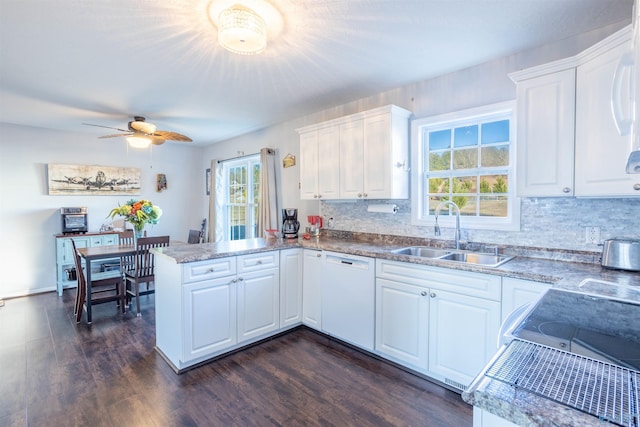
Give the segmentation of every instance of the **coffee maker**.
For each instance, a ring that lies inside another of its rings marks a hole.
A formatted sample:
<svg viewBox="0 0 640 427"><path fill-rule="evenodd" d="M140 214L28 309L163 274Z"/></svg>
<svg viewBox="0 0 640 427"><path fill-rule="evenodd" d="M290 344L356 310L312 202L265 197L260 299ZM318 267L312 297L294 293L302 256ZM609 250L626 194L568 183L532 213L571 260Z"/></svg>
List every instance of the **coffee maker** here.
<svg viewBox="0 0 640 427"><path fill-rule="evenodd" d="M298 232L300 225L299 221L297 219L297 209L293 208L286 208L282 210L283 223L282 226L282 237L289 239L294 239L298 237Z"/></svg>

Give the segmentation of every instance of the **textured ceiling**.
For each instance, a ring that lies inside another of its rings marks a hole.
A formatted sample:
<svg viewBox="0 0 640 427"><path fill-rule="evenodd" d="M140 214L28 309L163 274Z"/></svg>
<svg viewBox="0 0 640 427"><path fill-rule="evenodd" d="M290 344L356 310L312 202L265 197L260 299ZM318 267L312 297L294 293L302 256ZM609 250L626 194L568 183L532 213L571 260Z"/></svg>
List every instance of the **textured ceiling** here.
<svg viewBox="0 0 640 427"><path fill-rule="evenodd" d="M261 56L240 56L225 51L216 42L217 34L206 13L212 0L0 0L0 122L87 133L97 137L111 131L81 124L85 122L123 128L134 115L142 115L162 129L189 135L196 145L208 144L414 82L440 75L631 18L633 0L274 0L269 3L282 14L282 30Z"/></svg>

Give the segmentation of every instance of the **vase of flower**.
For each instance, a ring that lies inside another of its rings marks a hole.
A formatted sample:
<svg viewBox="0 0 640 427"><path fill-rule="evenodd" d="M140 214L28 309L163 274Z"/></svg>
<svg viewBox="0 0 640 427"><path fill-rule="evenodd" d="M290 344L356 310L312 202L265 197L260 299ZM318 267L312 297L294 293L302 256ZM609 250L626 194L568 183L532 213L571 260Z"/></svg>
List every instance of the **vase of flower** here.
<svg viewBox="0 0 640 427"><path fill-rule="evenodd" d="M134 235L136 240L144 236L144 224L139 224L133 223L134 229Z"/></svg>
<svg viewBox="0 0 640 427"><path fill-rule="evenodd" d="M144 228L146 224L157 224L159 219L162 214L162 210L158 206L154 205L148 200L141 200L137 201L132 199L124 204L113 209L108 216L109 217L113 218L117 216L122 216L126 222L131 223L134 229L135 239L143 237Z"/></svg>

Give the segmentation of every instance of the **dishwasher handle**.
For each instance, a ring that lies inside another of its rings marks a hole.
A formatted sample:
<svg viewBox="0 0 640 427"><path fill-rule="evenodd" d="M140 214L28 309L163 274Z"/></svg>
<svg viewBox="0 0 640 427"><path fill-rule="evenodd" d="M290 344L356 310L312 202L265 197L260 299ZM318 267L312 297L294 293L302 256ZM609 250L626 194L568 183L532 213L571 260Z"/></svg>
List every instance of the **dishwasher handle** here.
<svg viewBox="0 0 640 427"><path fill-rule="evenodd" d="M367 259L363 259L347 257L338 256L327 254L325 260L328 266L332 266L350 268L368 269L371 268L370 263Z"/></svg>

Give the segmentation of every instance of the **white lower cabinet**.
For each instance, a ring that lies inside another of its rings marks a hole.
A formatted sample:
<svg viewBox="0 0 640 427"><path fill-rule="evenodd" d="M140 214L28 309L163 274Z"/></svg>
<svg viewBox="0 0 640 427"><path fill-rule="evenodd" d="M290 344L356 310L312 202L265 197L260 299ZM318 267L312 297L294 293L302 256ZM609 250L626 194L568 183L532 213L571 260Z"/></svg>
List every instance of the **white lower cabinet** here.
<svg viewBox="0 0 640 427"><path fill-rule="evenodd" d="M478 407L474 406L473 411L473 427L516 427L517 425L509 421L491 413Z"/></svg>
<svg viewBox="0 0 640 427"><path fill-rule="evenodd" d="M496 276L387 260L378 259L376 263L376 352L384 357L421 372L460 390L464 390L496 352L495 345L500 325L501 278Z"/></svg>
<svg viewBox="0 0 640 427"><path fill-rule="evenodd" d="M501 300L502 308L502 315L501 322L504 322L510 313L524 305L529 304L536 300L542 293L552 287L549 284L519 279L504 277L502 284L502 296Z"/></svg>
<svg viewBox="0 0 640 427"><path fill-rule="evenodd" d="M269 270L238 274L237 289L237 310L238 341L240 343L256 337L264 335L279 329L279 271L276 267Z"/></svg>
<svg viewBox="0 0 640 427"><path fill-rule="evenodd" d="M302 287L303 279L303 250L299 248L280 250L280 328L294 326L302 322L302 303L303 291Z"/></svg>
<svg viewBox="0 0 640 427"><path fill-rule="evenodd" d="M189 284L183 287L184 337L182 361L187 362L221 351L237 343L236 292L233 275L228 277Z"/></svg>
<svg viewBox="0 0 640 427"><path fill-rule="evenodd" d="M428 290L417 286L384 279L376 278L376 329L375 350L392 360L422 372L427 371L428 346L428 325L429 303Z"/></svg>
<svg viewBox="0 0 640 427"><path fill-rule="evenodd" d="M439 290L432 289L430 296L429 337L429 373L442 381L460 389L465 389L496 352L495 346L500 324L500 302Z"/></svg>
<svg viewBox="0 0 640 427"><path fill-rule="evenodd" d="M303 249L303 288L302 295L303 297L302 310L303 317L302 321L304 325L317 330L321 330L322 324L322 274L324 261L323 260L323 254L321 250Z"/></svg>
<svg viewBox="0 0 640 427"><path fill-rule="evenodd" d="M280 322L280 251L271 251L239 256L234 256L177 265L170 257L156 256L156 347L178 371L247 344L270 336L284 329Z"/></svg>

